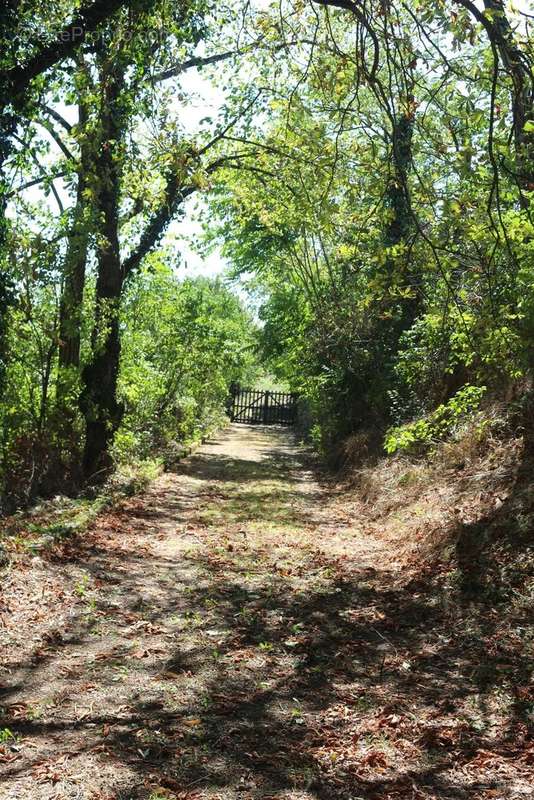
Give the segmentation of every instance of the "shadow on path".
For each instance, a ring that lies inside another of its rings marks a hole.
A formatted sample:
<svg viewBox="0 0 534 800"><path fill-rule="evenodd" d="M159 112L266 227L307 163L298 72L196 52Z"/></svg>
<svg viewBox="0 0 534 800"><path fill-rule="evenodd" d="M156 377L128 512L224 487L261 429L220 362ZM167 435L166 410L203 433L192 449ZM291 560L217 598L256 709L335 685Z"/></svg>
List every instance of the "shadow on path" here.
<svg viewBox="0 0 534 800"><path fill-rule="evenodd" d="M0 798L77 798L103 800L219 798L321 800L340 798L483 800L532 796L533 761L523 758L529 733L523 691L529 684L529 666L520 647L506 649L493 609L461 609L421 581L407 585L388 566L388 555L377 542L355 538L351 558L336 545L351 533L313 478L307 454L284 431L234 426L117 513L103 517L90 535L65 547L49 567L70 597L57 620L51 602L20 655L12 653L4 680L1 727L12 731L1 766Z"/></svg>

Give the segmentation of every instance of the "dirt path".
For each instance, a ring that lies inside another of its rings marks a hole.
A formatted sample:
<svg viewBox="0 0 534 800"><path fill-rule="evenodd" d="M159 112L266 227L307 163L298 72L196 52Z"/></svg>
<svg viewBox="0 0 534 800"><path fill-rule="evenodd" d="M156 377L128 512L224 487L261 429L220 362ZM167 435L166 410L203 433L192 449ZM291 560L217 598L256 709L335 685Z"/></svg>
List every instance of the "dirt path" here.
<svg viewBox="0 0 534 800"><path fill-rule="evenodd" d="M3 745L0 749L0 798L12 800L190 800L194 798L300 800L367 798L503 798L532 796L532 762L517 760L518 737L527 737L518 717L505 711L511 690L502 680L497 688L477 667L500 657L486 648L491 631L484 627L484 639L470 638L445 603L413 584L403 585L394 559L383 543L362 533L344 499L323 492L314 479L305 455L283 430L234 426L118 511L102 516L89 534L64 546L50 562L37 557L9 574L5 583L2 639L7 657L0 675Z"/></svg>

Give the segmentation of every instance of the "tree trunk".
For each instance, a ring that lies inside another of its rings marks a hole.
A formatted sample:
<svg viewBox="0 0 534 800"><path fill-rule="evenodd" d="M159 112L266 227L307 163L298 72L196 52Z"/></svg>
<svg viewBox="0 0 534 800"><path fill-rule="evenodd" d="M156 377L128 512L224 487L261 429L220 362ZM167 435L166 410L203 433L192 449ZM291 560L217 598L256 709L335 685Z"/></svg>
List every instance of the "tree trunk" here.
<svg viewBox="0 0 534 800"><path fill-rule="evenodd" d="M105 475L111 464L109 448L122 417L123 409L116 399L121 347L119 329L119 311L123 282L118 233L120 164L120 155L118 151L122 137L122 123L120 109L120 97L121 75L116 71L108 71L101 76L102 95L101 100L101 145L97 160L97 169L99 186L97 210L102 221L100 242L97 254L97 275L95 301L95 320L92 336L92 356L82 373L83 388L80 400L81 409L85 419L86 437L83 464L84 473L87 478L98 479Z"/></svg>
<svg viewBox="0 0 534 800"><path fill-rule="evenodd" d="M515 178L519 192L520 207L528 213L531 205L529 193L534 191L534 65L529 51L519 46L502 0L484 0L484 7L489 14L490 22L489 36L493 44L498 50L504 67L512 81L511 104L515 157ZM534 427L530 419L525 425L525 445L530 454L534 454ZM534 375L534 349L529 347L528 358L530 375Z"/></svg>
<svg viewBox="0 0 534 800"><path fill-rule="evenodd" d="M527 122L534 123L534 79L533 66L529 59L527 51L519 48L502 0L484 0L484 6L489 15L491 26L495 33L493 41L498 50L505 68L511 78L513 86L511 101L513 124L514 144L516 156L516 180L521 193L521 205L527 209L530 203L524 193L534 190L534 130L524 130Z"/></svg>
<svg viewBox="0 0 534 800"><path fill-rule="evenodd" d="M405 330L411 327L419 309L420 303L419 291L417 287L417 277L410 263L410 257L406 251L414 226L414 221L409 186L409 176L411 168L414 121L412 96L407 97L407 107L394 116L391 133L390 175L385 187L384 204L390 215L383 232L383 245L387 250L384 264L378 269L383 281L382 299L378 303L378 311L383 317L379 325L383 349L389 352L391 361L398 349L399 338ZM409 296L400 297L393 291L395 287L410 290Z"/></svg>
<svg viewBox="0 0 534 800"><path fill-rule="evenodd" d="M15 131L17 122L16 117L9 107L12 99L9 81L5 73L0 73L0 397L3 392L7 362L7 316L13 295L12 281L8 272L3 266L3 255L6 243L7 231L6 209L7 205L7 186L4 173L4 165L12 150L12 135ZM4 0L0 12L0 47L5 53L9 54L17 24L18 0Z"/></svg>
<svg viewBox="0 0 534 800"><path fill-rule="evenodd" d="M384 244L386 248L393 248L397 246L406 246L411 232L413 231L414 223L408 180L411 167L414 120L412 108L408 108L395 117L392 132L391 176L386 189L385 198L386 207L391 211L391 218L384 231ZM391 286L396 272L401 271L401 284L412 291L412 297L402 299L399 322L399 334L411 325L417 313L419 302L415 285L415 276L410 267L409 258L403 254L400 259L394 255L387 255L385 267L387 287ZM408 97L408 104L413 105L413 97Z"/></svg>
<svg viewBox="0 0 534 800"><path fill-rule="evenodd" d="M392 247L404 241L413 226L410 197L408 186L408 176L411 164L412 142L414 122L413 115L410 111L406 111L396 116L392 132L392 172L386 192L386 202L392 213L391 219L385 230L384 241L386 247Z"/></svg>
<svg viewBox="0 0 534 800"><path fill-rule="evenodd" d="M57 401L58 406L62 411L67 410L69 392L75 387L80 363L81 323L88 244L88 205L86 196L91 150L90 143L83 133L78 171L77 195L72 224L68 240L65 258L64 281L60 304L59 337L60 342L58 364ZM79 103L79 125L83 132L87 123L87 113L84 103Z"/></svg>
<svg viewBox="0 0 534 800"><path fill-rule="evenodd" d="M527 49L519 46L502 0L484 0L484 12L480 10L472 0L457 0L483 27L495 52L499 54L503 67L512 81L511 99L512 129L516 159L516 180L520 193L520 202L523 209L529 209L529 199L525 193L534 190L534 130L525 128L526 123L534 121L534 75L532 58Z"/></svg>

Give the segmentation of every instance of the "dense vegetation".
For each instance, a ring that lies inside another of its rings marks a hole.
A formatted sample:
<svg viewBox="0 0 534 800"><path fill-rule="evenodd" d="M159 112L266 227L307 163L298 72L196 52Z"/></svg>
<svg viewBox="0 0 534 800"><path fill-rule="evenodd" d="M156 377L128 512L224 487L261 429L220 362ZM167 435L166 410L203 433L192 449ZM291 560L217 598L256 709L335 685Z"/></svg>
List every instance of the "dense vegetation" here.
<svg viewBox="0 0 534 800"><path fill-rule="evenodd" d="M0 301L1 493L11 505L106 474L114 460L142 458L175 440L184 441L218 421L229 382L252 377L255 333L252 319L223 284L211 281L178 281L171 266L179 258L161 237L191 195L205 195L205 247L220 243L235 277L246 283L260 305L262 358L273 373L310 402L316 442L326 450L357 431L368 430L390 451L435 442L484 401L531 380L534 341L534 255L532 215L534 125L531 16L498 0L367 4L343 0L212 7L199 0L178 4L165 0L76 3L66 0L49 9L35 2L5 4L1 14L2 219ZM183 123L190 107L180 81L198 67L219 89L221 109L193 129Z"/></svg>
<svg viewBox="0 0 534 800"><path fill-rule="evenodd" d="M304 9L285 22L286 40L298 40L289 60L271 76L273 95L268 116L248 132L244 148L262 145L252 170L228 174L218 190L215 203L221 219L219 238L237 273L253 274L253 284L263 298L263 348L271 367L312 402L318 439L328 452L337 441L360 429L382 434L391 426L385 443L389 451L437 440L488 397L503 396L503 391L531 375L534 322L532 215L534 121L532 55L528 18L489 1L482 12L469 3L377 4L374 10L333 0L349 14Z"/></svg>
<svg viewBox="0 0 534 800"><path fill-rule="evenodd" d="M220 424L230 382L249 379L254 357L255 324L234 294L218 279L178 279L175 269L181 257L170 245L153 252L165 229L187 197L204 186L209 171L165 104L171 100L171 91L158 89L159 73L176 66L187 51L209 30L202 6L176 8L173 3L144 3L88 4L99 11L98 31L83 41L77 32L88 25L78 19L64 37L56 33L74 10L68 3L58 7L54 21L35 3L22 13L4 16L4 119L4 204L2 263L3 298L0 493L7 509L56 490L76 490L86 481L93 483L105 477L113 463L134 460L186 444ZM206 140L202 150L207 153L214 142ZM65 42L76 46L60 51Z"/></svg>
<svg viewBox="0 0 534 800"><path fill-rule="evenodd" d="M523 0L145 0L1 0L0 13L0 797L5 800L67 798L98 800L494 800L532 797L534 782L534 492L534 225L534 15ZM220 428L233 382L296 391L312 443L338 471L316 470L309 449L279 426ZM190 269L192 248L205 269ZM210 441L182 459L206 435Z"/></svg>

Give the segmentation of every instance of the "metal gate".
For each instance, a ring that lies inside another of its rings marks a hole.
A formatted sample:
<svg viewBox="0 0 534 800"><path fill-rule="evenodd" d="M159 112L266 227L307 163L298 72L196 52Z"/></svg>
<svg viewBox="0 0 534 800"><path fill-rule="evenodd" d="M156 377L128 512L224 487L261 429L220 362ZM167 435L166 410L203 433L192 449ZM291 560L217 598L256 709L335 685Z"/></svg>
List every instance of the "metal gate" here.
<svg viewBox="0 0 534 800"><path fill-rule="evenodd" d="M291 425L296 421L296 394L244 388L233 385L231 389L228 412L232 422L251 424L272 424Z"/></svg>

